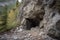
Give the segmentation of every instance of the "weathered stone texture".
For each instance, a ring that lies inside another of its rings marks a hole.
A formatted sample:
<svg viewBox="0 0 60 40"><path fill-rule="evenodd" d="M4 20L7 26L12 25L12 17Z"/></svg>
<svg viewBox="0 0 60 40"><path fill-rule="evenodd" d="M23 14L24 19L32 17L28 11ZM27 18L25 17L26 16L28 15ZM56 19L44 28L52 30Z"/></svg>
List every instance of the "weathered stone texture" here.
<svg viewBox="0 0 60 40"><path fill-rule="evenodd" d="M26 25L24 26L26 29L27 27L29 28L34 26L32 26L36 21L39 25L37 25L35 24L35 26L39 26L41 32L44 34L45 34L45 35L41 35L41 36L45 36L47 38L46 40L49 40L47 36L51 37L51 38L54 38L52 40L54 39L60 40L60 25L59 24L60 24L60 12L59 11L60 11L60 6L59 6L60 5L60 0L30 0L29 2L28 0L22 1L23 3L22 4L25 4L25 6L24 5L22 10L23 10L23 21L25 19L24 23L28 19L29 19L28 22L25 23L25 24L22 23L23 25ZM32 21L29 21L29 20L33 19L33 20L37 20L33 22ZM41 31L41 28L43 31ZM27 2L27 4L25 4ZM25 1L27 1L25 2ZM28 22L30 22L28 23ZM38 21L38 22L37 22ZM27 23L27 24L26 23ZM33 24L32 24L33 23ZM28 26L27 25L28 25ZM46 35L46 36L45 35ZM43 38L44 38L44 37Z"/></svg>

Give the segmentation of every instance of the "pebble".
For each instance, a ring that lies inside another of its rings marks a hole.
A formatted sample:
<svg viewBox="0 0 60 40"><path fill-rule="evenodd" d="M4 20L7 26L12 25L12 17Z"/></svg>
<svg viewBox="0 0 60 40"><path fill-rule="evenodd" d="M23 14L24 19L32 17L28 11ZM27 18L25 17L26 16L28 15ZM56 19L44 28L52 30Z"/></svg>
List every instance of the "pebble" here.
<svg viewBox="0 0 60 40"><path fill-rule="evenodd" d="M23 29L19 29L18 32L24 31L23 30Z"/></svg>
<svg viewBox="0 0 60 40"><path fill-rule="evenodd" d="M28 34L28 36L31 36L31 34Z"/></svg>
<svg viewBox="0 0 60 40"><path fill-rule="evenodd" d="M12 38L17 39L19 39L15 36Z"/></svg>

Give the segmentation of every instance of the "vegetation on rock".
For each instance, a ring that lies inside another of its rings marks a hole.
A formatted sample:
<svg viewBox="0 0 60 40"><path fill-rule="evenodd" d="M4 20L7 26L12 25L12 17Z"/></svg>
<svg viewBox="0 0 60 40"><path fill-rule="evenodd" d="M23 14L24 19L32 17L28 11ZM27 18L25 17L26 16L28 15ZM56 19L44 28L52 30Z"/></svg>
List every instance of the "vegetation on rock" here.
<svg viewBox="0 0 60 40"><path fill-rule="evenodd" d="M19 14L18 5L17 3L19 3L15 0L14 1L12 0L8 1L10 0L0 0L1 5L0 6L0 32L2 32L8 30L17 26L17 15ZM3 2L2 3L2 1L3 1Z"/></svg>

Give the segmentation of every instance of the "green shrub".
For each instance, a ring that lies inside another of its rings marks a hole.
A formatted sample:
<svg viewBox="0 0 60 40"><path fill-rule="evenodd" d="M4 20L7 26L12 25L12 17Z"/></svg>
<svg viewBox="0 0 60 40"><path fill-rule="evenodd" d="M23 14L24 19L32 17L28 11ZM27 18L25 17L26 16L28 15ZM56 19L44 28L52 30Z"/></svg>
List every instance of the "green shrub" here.
<svg viewBox="0 0 60 40"><path fill-rule="evenodd" d="M1 3L4 5L0 5L0 32L2 32L10 29L16 27L18 22L17 21L17 16L19 13L19 11L17 5L18 5L16 0L12 1L12 3L9 3L10 1L6 0L3 2L8 1L5 3L7 3L9 4L8 5L4 3L1 2L2 1L4 0L0 0Z"/></svg>

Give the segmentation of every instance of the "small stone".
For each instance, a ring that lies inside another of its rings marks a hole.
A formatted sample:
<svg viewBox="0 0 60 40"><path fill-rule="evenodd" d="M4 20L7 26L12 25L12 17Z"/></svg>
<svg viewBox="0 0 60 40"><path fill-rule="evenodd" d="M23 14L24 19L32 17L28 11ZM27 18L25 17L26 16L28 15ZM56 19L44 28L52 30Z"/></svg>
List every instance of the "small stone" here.
<svg viewBox="0 0 60 40"><path fill-rule="evenodd" d="M44 32L40 32L39 35L45 34L44 33Z"/></svg>
<svg viewBox="0 0 60 40"><path fill-rule="evenodd" d="M31 36L31 34L27 34L30 36Z"/></svg>
<svg viewBox="0 0 60 40"><path fill-rule="evenodd" d="M18 32L20 32L24 29L19 29Z"/></svg>
<svg viewBox="0 0 60 40"><path fill-rule="evenodd" d="M12 38L17 39L17 37L15 36Z"/></svg>

